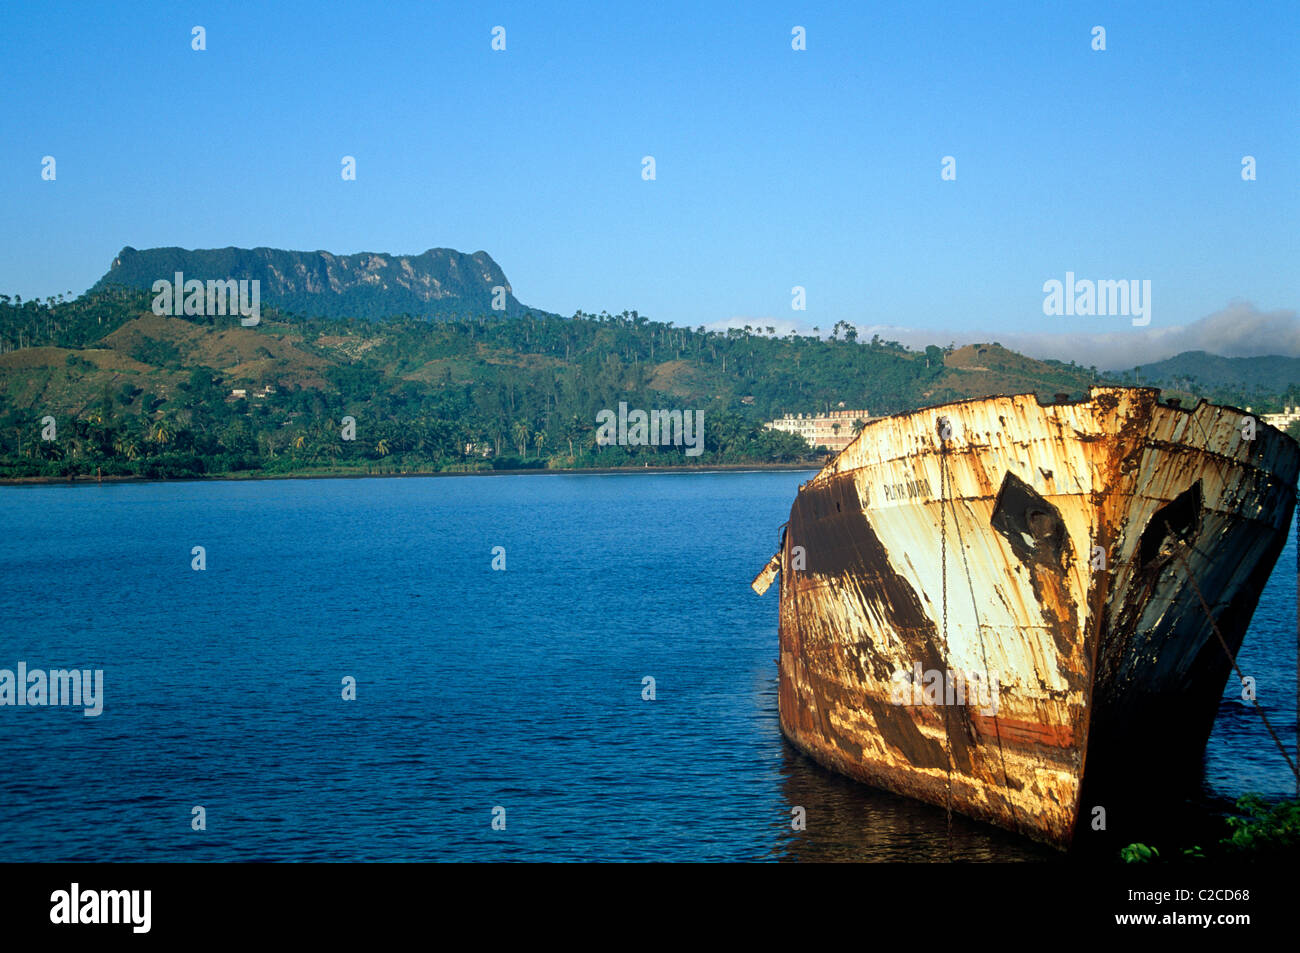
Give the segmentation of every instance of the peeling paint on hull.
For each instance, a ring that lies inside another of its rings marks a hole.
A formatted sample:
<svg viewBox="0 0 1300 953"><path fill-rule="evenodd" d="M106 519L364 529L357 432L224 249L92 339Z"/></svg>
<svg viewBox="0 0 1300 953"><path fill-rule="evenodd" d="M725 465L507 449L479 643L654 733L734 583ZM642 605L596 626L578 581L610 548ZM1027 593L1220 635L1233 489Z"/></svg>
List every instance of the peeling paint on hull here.
<svg viewBox="0 0 1300 953"><path fill-rule="evenodd" d="M1186 577L1191 572L1234 656L1285 539L1294 507L1300 445L1262 422L1246 440L1241 411L1202 403L1190 410L1161 404L1151 388L1093 388L1087 401L1042 405L1033 394L969 400L874 421L814 478L799 489L779 551L753 584L758 592L780 578L780 724L787 739L819 762L858 780L954 810L1063 848L1070 845L1079 816L1083 772L1118 777L1142 765L1193 763L1204 748L1231 664ZM940 705L913 681L933 671L982 682L989 694Z"/></svg>

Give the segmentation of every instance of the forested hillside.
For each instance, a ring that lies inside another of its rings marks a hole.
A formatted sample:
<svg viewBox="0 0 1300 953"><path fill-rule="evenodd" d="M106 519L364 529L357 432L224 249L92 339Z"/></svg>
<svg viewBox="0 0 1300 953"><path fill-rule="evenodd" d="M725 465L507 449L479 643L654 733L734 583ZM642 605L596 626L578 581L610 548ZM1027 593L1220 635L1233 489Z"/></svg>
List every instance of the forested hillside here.
<svg viewBox="0 0 1300 953"><path fill-rule="evenodd" d="M1276 412L1287 406L1300 405L1300 359L1277 355L1228 358L1201 351L1187 351L1160 362L1138 366L1112 375L1125 382L1174 389L1199 394L1213 400L1242 406L1251 405L1264 412Z"/></svg>
<svg viewBox="0 0 1300 953"><path fill-rule="evenodd" d="M259 326L243 328L236 317L161 317L149 311L150 293L109 288L72 300L18 301L0 295L0 477L85 474L161 476L306 472L403 472L530 467L556 468L820 461L795 437L762 429L762 423L784 413L818 412L842 406L881 415L964 397L1019 392L1084 394L1097 375L1093 369L1032 360L995 345L911 351L893 342L859 341L847 325L837 326L829 340L749 327L722 332L673 327L631 312L563 317L530 313L434 321L406 316L381 320L304 318L264 309ZM596 446L596 414L622 402L630 408L703 411L704 454L686 458L681 447ZM56 439L45 439L52 417Z"/></svg>

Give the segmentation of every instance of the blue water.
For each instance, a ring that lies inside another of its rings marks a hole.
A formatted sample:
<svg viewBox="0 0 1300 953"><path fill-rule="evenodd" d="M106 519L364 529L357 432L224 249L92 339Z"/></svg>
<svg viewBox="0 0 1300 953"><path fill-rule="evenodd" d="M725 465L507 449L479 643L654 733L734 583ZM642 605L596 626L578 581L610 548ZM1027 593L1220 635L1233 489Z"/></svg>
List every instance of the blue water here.
<svg viewBox="0 0 1300 953"><path fill-rule="evenodd" d="M493 860L1033 859L1049 852L1000 831L955 816L950 837L943 811L838 779L792 751L778 733L776 685L776 592L758 599L747 585L772 552L803 472L569 475L150 484L0 488L0 668L103 668L105 709L97 719L70 708L0 708L0 860ZM1295 550L1291 541L1270 584L1240 657L1243 669L1258 676L1266 709L1295 748ZM1286 765L1235 690L1227 694L1206 762L1206 796L1226 800L1247 789L1282 796L1293 790ZM807 811L807 831L791 831L791 807ZM190 568L194 546L206 547L206 571ZM357 700L341 699L344 676L357 679ZM190 829L195 805L206 809L206 831ZM491 569L495 546L505 547L506 571ZM506 830L492 830L493 808L505 807ZM642 700L644 676L655 678L655 700Z"/></svg>

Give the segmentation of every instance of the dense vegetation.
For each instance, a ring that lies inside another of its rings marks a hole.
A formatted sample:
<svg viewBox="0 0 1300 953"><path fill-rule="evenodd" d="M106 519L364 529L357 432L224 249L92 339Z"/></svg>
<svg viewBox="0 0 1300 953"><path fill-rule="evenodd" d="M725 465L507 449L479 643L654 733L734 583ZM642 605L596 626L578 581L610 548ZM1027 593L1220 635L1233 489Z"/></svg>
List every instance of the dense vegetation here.
<svg viewBox="0 0 1300 953"><path fill-rule="evenodd" d="M0 478L53 477L97 474L155 477L323 472L422 472L517 468L581 468L819 462L822 458L793 436L765 429L762 423L784 413L808 413L843 407L880 415L963 397L1027 391L1081 395L1099 376L1095 369L1031 360L995 345L910 351L895 342L861 341L844 322L825 337L775 334L769 327L718 332L654 322L638 314L482 316L436 321L402 316L382 320L307 318L263 308L261 325L246 329L233 317L159 317L149 312L150 293L110 287L75 298L25 302L0 295ZM687 457L682 446L597 446L596 414L622 403L632 408L703 411L704 453Z"/></svg>
<svg viewBox="0 0 1300 953"><path fill-rule="evenodd" d="M1137 383L1198 394L1214 402L1252 408L1263 413L1280 412L1284 407L1300 405L1300 359L1277 355L1253 357L1227 358L1201 351L1187 351L1163 361L1136 367L1113 375L1116 379L1129 384Z"/></svg>
<svg viewBox="0 0 1300 953"><path fill-rule="evenodd" d="M1120 859L1127 863L1145 863L1174 860L1225 862L1292 860L1300 849L1300 800L1284 799L1272 804L1257 794L1247 794L1237 800L1236 809L1239 813L1222 818L1223 828L1217 837L1212 836L1207 846L1198 845L1167 848L1163 855L1159 847L1138 842L1126 846L1120 852Z"/></svg>

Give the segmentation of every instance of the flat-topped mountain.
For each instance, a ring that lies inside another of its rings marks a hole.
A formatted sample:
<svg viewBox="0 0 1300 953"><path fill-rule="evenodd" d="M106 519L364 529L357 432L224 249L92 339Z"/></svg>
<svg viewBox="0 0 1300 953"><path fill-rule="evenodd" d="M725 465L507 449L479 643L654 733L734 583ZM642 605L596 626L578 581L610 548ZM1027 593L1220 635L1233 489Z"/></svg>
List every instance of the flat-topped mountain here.
<svg viewBox="0 0 1300 953"><path fill-rule="evenodd" d="M90 290L96 291L112 285L149 290L157 279L172 281L177 271L187 279L247 279L260 281L261 305L308 316L377 318L403 314L439 319L487 314L517 315L529 310L514 297L503 271L487 252L464 253L444 248L434 248L417 255L391 255L383 252L336 255L326 251L303 252L261 247L187 250L173 246L140 250L127 246L119 252L106 275ZM493 310L494 287L504 288L504 309Z"/></svg>

